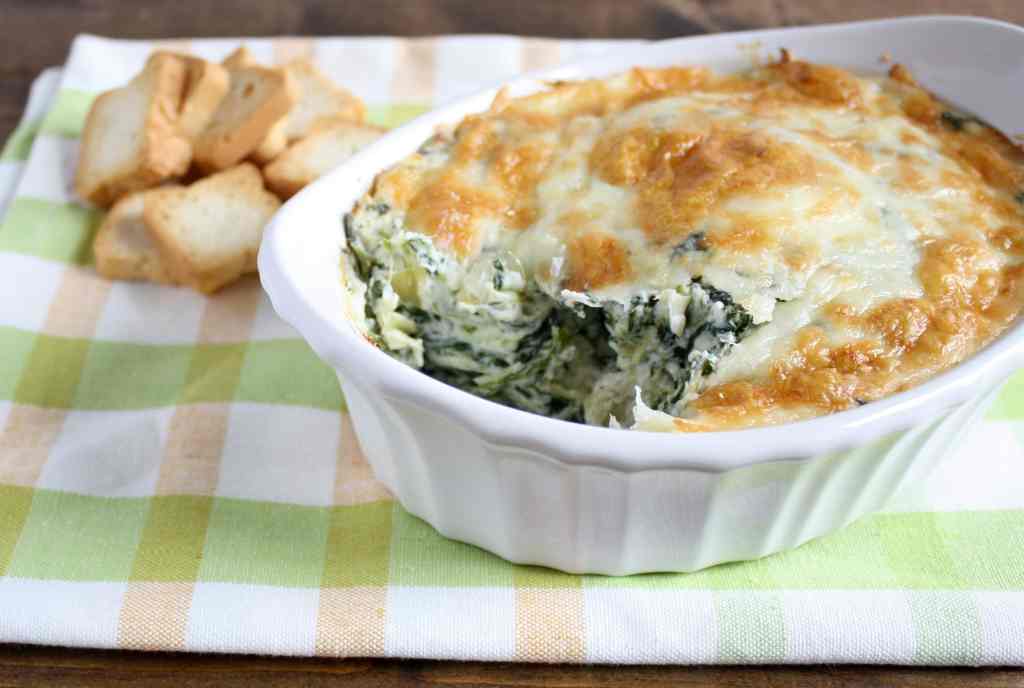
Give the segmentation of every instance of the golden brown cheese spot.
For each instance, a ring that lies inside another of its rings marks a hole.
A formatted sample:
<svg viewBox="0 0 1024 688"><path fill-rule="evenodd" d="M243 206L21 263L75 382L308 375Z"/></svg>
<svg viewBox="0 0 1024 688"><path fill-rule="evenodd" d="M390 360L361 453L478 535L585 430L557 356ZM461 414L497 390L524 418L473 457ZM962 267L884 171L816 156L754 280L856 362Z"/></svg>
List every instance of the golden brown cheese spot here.
<svg viewBox="0 0 1024 688"><path fill-rule="evenodd" d="M456 130L456 143L452 156L455 165L463 165L487 156L492 148L497 144L496 121L484 115L472 115L467 117L461 122Z"/></svg>
<svg viewBox="0 0 1024 688"><path fill-rule="evenodd" d="M869 172L873 170L875 163L874 158L863 142L853 138L841 138L832 137L820 131L812 130L806 130L801 132L803 136L817 143L826 147L834 154L845 162L863 171Z"/></svg>
<svg viewBox="0 0 1024 688"><path fill-rule="evenodd" d="M630 70L630 85L634 94L623 104L627 107L647 100L664 97L671 94L685 93L699 88L707 84L711 75L710 69L700 67L672 67L655 69L638 67Z"/></svg>
<svg viewBox="0 0 1024 688"><path fill-rule="evenodd" d="M916 87L917 83L909 71L904 65L897 63L890 68L889 77L895 81L903 84Z"/></svg>
<svg viewBox="0 0 1024 688"><path fill-rule="evenodd" d="M906 354L902 362L909 378L916 372L928 376L963 359L969 352L979 324L976 313L947 306L935 308L931 314L930 325L913 347ZM884 395L880 393L875 398Z"/></svg>
<svg viewBox="0 0 1024 688"><path fill-rule="evenodd" d="M991 198L990 197L989 204L995 215L1005 222L1012 223L1024 222L1024 203L1020 199L1016 199L1012 197L1000 196ZM1020 194L1024 194L1023 190Z"/></svg>
<svg viewBox="0 0 1024 688"><path fill-rule="evenodd" d="M597 232L574 235L567 244L567 262L568 274L565 283L566 288L575 291L593 290L627 281L632 277L629 252L620 241L610 235Z"/></svg>
<svg viewBox="0 0 1024 688"><path fill-rule="evenodd" d="M862 194L854 188L847 185L837 184L829 188L825 189L821 199L810 209L810 217L825 219L832 216L843 206L848 206L859 202Z"/></svg>
<svg viewBox="0 0 1024 688"><path fill-rule="evenodd" d="M874 159L871 153L862 142L849 139L833 139L828 141L827 145L832 152L849 164L863 171L870 171L874 164Z"/></svg>
<svg viewBox="0 0 1024 688"><path fill-rule="evenodd" d="M939 176L939 180L942 186L949 189L953 189L965 192L969 192L976 188L975 181L963 173L947 169L943 169Z"/></svg>
<svg viewBox="0 0 1024 688"><path fill-rule="evenodd" d="M721 422L713 423L701 420L682 418L677 417L672 419L673 428L677 432L683 433L706 432L727 429L729 426Z"/></svg>
<svg viewBox="0 0 1024 688"><path fill-rule="evenodd" d="M830 410L837 410L853 405L862 391L860 379L864 373L885 366L885 351L876 341L862 340L832 347L820 328L809 326L798 331L794 350L788 356L773 364L770 375L771 383L767 390L768 395L779 405L811 405Z"/></svg>
<svg viewBox="0 0 1024 688"><path fill-rule="evenodd" d="M415 193L422 179L422 174L417 168L410 166L398 166L379 175L374 182L374 195L379 196L387 200L393 205L399 207L406 207Z"/></svg>
<svg viewBox="0 0 1024 688"><path fill-rule="evenodd" d="M496 148L493 164L493 169L500 183L504 189L515 194L523 194L532 190L540 179L553 153L552 147L540 143L534 143L516 146L502 144Z"/></svg>
<svg viewBox="0 0 1024 688"><path fill-rule="evenodd" d="M882 335L887 343L900 350L907 350L915 344L929 327L932 309L927 301L920 299L895 299L881 304L872 310L864 319L869 326Z"/></svg>
<svg viewBox="0 0 1024 688"><path fill-rule="evenodd" d="M928 92L920 87L905 67L900 64L896 64L889 70L889 77L896 86L896 93L902 96L902 111L907 117L929 129L935 129L938 125L944 107ZM884 105L889 101L883 101Z"/></svg>
<svg viewBox="0 0 1024 688"><path fill-rule="evenodd" d="M601 138L592 149L589 161L590 167L602 179L610 184L620 186L632 186L643 180L656 169L660 161L684 155L703 138L705 132L676 130L668 132L658 131L647 128L636 128L614 135Z"/></svg>
<svg viewBox="0 0 1024 688"><path fill-rule="evenodd" d="M408 202L410 221L432 236L440 247L449 248L462 257L477 251L475 226L478 220L487 215L498 215L509 228L524 229L536 221L537 211L533 198L533 192L552 155L551 147L540 142L518 145L507 144L500 135L497 120L480 115L466 118L457 129L454 153L446 171L422 186ZM479 161L485 163L497 183L486 190L459 180L459 172Z"/></svg>
<svg viewBox="0 0 1024 688"><path fill-rule="evenodd" d="M484 217L501 212L504 208L500 201L490 194L460 182L453 174L443 174L419 189L408 205L407 220L410 227L431 237L438 247L449 250L462 257L475 254L479 247L477 224Z"/></svg>
<svg viewBox="0 0 1024 688"><path fill-rule="evenodd" d="M760 415L769 410L775 401L767 392L767 387L742 380L717 385L704 391L694 403L694 407L702 416L709 417L711 427L739 425L738 420L744 417ZM676 423L677 429L684 430L681 424Z"/></svg>
<svg viewBox="0 0 1024 688"><path fill-rule="evenodd" d="M779 73L788 84L804 96L832 105L854 108L862 106L862 97L857 79L848 71L832 66L818 65L800 61L793 61L785 59L771 67Z"/></svg>
<svg viewBox="0 0 1024 688"><path fill-rule="evenodd" d="M574 82L554 82L549 90L513 100L502 111L502 116L519 119L542 126L544 122L556 123L560 120L586 115L600 116L607 113L614 100L608 88L603 82L596 80Z"/></svg>
<svg viewBox="0 0 1024 688"><path fill-rule="evenodd" d="M861 313L852 305L847 303L832 301L823 306L821 312L822 316L833 324L846 327L859 326L861 322Z"/></svg>
<svg viewBox="0 0 1024 688"><path fill-rule="evenodd" d="M778 189L804 183L812 183L817 175L818 164L812 157L795 145L780 143L761 133L744 131L735 132L721 131L713 133L685 152L656 161L656 166L639 187L636 208L643 229L651 240L660 244L671 242L689 234L694 226L725 200L740 193L758 193L770 187Z"/></svg>
<svg viewBox="0 0 1024 688"><path fill-rule="evenodd" d="M911 193L921 193L930 189L933 186L926 176L922 172L919 165L913 159L903 158L898 164L897 171L897 175L894 181L894 187L901 191Z"/></svg>
<svg viewBox="0 0 1024 688"><path fill-rule="evenodd" d="M918 276L929 300L938 305L953 305L972 306L969 295L979 272L979 263L984 256L985 249L978 242L965 238L944 238L925 241L922 258L918 270Z"/></svg>
<svg viewBox="0 0 1024 688"><path fill-rule="evenodd" d="M566 235L579 234L589 231L597 218L594 213L578 209L574 209L563 213L558 219L558 225L566 231Z"/></svg>
<svg viewBox="0 0 1024 688"><path fill-rule="evenodd" d="M1024 256L1024 225L1005 225L994 231L989 234L989 240L993 245L1001 250L1016 256Z"/></svg>
<svg viewBox="0 0 1024 688"><path fill-rule="evenodd" d="M636 90L647 93L676 93L690 91L703 86L708 82L711 75L710 70L705 67L633 68L630 72L631 82Z"/></svg>
<svg viewBox="0 0 1024 688"><path fill-rule="evenodd" d="M534 143L517 146L502 143L496 147L491 169L501 188L506 207L504 212L508 226L518 229L524 229L536 222L537 210L534 198L534 192L538 183L545 173L553 153L551 146L541 143Z"/></svg>
<svg viewBox="0 0 1024 688"><path fill-rule="evenodd" d="M503 103L496 110L506 117L518 120L534 127L552 126L562 120L583 115L601 116L614 111L621 110L643 101L676 93L684 93L708 84L712 73L704 67L671 67L658 69L635 68L629 72L623 87L611 88L603 82L596 80L577 82L558 82L551 84L549 90Z"/></svg>
<svg viewBox="0 0 1024 688"><path fill-rule="evenodd" d="M658 136L649 129L629 130L617 136L604 137L597 142L590 154L589 167L603 180L613 185L621 186L634 185L646 176L651 168L653 158L659 144Z"/></svg>
<svg viewBox="0 0 1024 688"><path fill-rule="evenodd" d="M1012 195L1024 188L1024 167L1013 163L993 146L984 141L968 137L960 147L958 152L971 168L977 171L987 183L993 187L1004 190Z"/></svg>
<svg viewBox="0 0 1024 688"><path fill-rule="evenodd" d="M1010 323L1018 315L1024 295L1024 264L1019 264L1004 267L1000 273L998 293L988 309L989 320L995 325L991 328L991 335L995 334Z"/></svg>
<svg viewBox="0 0 1024 688"><path fill-rule="evenodd" d="M785 263L791 270L801 273L807 271L816 263L820 260L820 250L816 247L798 244L785 247L783 254L783 259Z"/></svg>
<svg viewBox="0 0 1024 688"><path fill-rule="evenodd" d="M900 133L900 139L901 143L907 146L918 145L923 145L924 143L923 139L917 134L910 129L906 129Z"/></svg>
<svg viewBox="0 0 1024 688"><path fill-rule="evenodd" d="M865 373L889 370L892 363L884 347L872 340L862 340L832 347L819 327L808 326L797 332L795 348L784 358L774 363L766 382L738 381L716 386L704 392L693 404L700 413L723 419L760 413L772 407L810 406L829 411L841 410L855 404L867 391L864 384Z"/></svg>
<svg viewBox="0 0 1024 688"><path fill-rule="evenodd" d="M533 204L528 202L523 202L504 206L503 215L506 226L512 229L526 229L536 222L538 215L537 207Z"/></svg>
<svg viewBox="0 0 1024 688"><path fill-rule="evenodd" d="M928 92L918 89L914 89L907 94L903 101L903 110L909 118L922 125L932 128L938 126L939 119L944 108Z"/></svg>
<svg viewBox="0 0 1024 688"><path fill-rule="evenodd" d="M746 213L733 213L728 216L731 221L729 228L715 228L708 233L706 240L708 246L722 250L739 253L756 253L775 248L779 245L772 228L785 224L786 219L768 215L757 215Z"/></svg>

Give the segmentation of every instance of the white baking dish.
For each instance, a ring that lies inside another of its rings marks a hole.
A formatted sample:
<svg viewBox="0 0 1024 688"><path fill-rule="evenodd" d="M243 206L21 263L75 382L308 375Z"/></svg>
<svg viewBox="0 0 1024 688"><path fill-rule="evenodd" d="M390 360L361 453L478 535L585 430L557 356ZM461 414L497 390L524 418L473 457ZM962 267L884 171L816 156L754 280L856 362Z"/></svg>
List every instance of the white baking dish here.
<svg viewBox="0 0 1024 688"><path fill-rule="evenodd" d="M376 474L410 512L428 521L444 535L481 546L513 561L545 565L573 572L624 574L651 571L690 571L725 561L759 557L797 545L838 528L879 507L903 482L916 479L945 454L998 385L1024 361L1024 328L1019 324L965 363L912 390L850 411L783 426L702 434L660 434L589 427L541 417L491 403L437 381L394 360L365 341L348 322L338 260L344 240L341 217L367 189L376 174L411 153L440 126L487 108L496 88L433 111L392 132L288 202L268 226L259 257L260 276L275 308L338 373L359 439ZM1024 29L999 22L961 17L917 17L904 19L685 38L620 49L609 55L517 79L508 84L513 96L535 91L547 80L604 76L638 65L703 64L725 71L749 66L753 51L768 57L784 46L801 58L872 72L886 70L882 55L905 64L922 83L952 103L973 112L1012 137L1024 134Z"/></svg>

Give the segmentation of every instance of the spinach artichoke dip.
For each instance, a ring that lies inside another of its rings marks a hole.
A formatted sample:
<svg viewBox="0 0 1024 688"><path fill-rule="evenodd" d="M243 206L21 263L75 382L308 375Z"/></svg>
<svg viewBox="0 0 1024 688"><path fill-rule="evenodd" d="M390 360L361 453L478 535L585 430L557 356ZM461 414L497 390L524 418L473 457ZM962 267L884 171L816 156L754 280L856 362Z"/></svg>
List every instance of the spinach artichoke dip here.
<svg viewBox="0 0 1024 688"><path fill-rule="evenodd" d="M702 431L783 423L852 408L917 384L962 360L1006 328L1021 308L1024 253L1024 152L995 130L934 98L897 65L884 77L858 76L838 68L792 60L785 52L779 61L738 74L718 75L704 68L637 68L609 79L554 83L544 92L514 100L500 93L489 110L435 135L413 155L378 176L372 188L343 220L347 242L342 268L357 323L375 346L440 380L499 403L564 420L649 430Z"/></svg>

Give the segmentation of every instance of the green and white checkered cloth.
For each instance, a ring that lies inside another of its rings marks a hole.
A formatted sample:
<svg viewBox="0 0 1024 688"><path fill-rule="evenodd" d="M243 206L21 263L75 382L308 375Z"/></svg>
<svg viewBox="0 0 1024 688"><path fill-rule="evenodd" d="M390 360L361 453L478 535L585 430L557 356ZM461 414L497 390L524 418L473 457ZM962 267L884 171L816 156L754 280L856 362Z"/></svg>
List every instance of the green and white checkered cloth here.
<svg viewBox="0 0 1024 688"><path fill-rule="evenodd" d="M102 281L91 268L90 238L102 214L76 201L70 189L83 117L95 93L127 82L156 44L78 37L64 69L47 71L36 81L24 119L0 155L0 494L0 641L82 646L340 656L388 656L500 660L641 663L853 662L927 664L1024 664L1024 375L1012 379L954 456L923 483L908 485L888 511L785 554L688 575L584 577L513 565L470 546L446 540L398 506L372 476L359 450L334 375L276 315L252 278L210 299L182 289ZM617 43L488 36L405 40L380 38L249 40L250 47L268 63L310 53L332 77L368 101L373 120L392 126L430 105L507 75L614 47ZM217 60L238 45L234 40L162 42Z"/></svg>

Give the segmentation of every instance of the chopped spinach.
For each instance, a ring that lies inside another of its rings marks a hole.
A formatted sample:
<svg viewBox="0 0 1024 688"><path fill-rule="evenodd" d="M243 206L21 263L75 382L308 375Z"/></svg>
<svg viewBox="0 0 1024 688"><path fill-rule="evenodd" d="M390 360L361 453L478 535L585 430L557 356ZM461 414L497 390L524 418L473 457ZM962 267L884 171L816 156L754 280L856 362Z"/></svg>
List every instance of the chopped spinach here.
<svg viewBox="0 0 1024 688"><path fill-rule="evenodd" d="M495 258L492 264L494 271L493 281L494 289L498 291L502 290L505 277L505 266L499 258Z"/></svg>
<svg viewBox="0 0 1024 688"><path fill-rule="evenodd" d="M635 296L627 305L609 303L604 306L609 345L616 355L611 374L602 380L602 386L587 403L586 416L588 422L606 423L609 415L628 421L632 416L628 397L635 385L642 387L645 401L652 408L669 413L678 412L678 405L700 390L706 378L714 372L718 360L749 330L752 317L726 293L695 281L685 288L688 298L685 314L685 325L680 333L673 331L667 307L660 302L664 295Z"/></svg>
<svg viewBox="0 0 1024 688"><path fill-rule="evenodd" d="M362 278L366 278L369 271L369 266L364 264L360 251L355 250L354 245L358 240L353 225L353 218L352 213L346 213L343 218L343 225L346 238L346 250L352 258L356 268Z"/></svg>
<svg viewBox="0 0 1024 688"><path fill-rule="evenodd" d="M611 415L626 423L632 421L633 387L641 386L646 404L671 414L698 392L719 361L751 327L752 317L727 293L697 279L672 291L636 294L626 302L602 300L590 293L559 297L547 294L535 281L526 279L515 256L484 254L474 268L484 279L467 278L469 272L435 247L429 237L405 229L401 218L385 204L370 203L363 212L345 216L344 227L355 269L367 285L366 310L373 341L386 351L435 378L493 401L544 415L580 422L607 424ZM680 251L707 250L704 232L694 232L676 248Z"/></svg>
<svg viewBox="0 0 1024 688"><path fill-rule="evenodd" d="M944 111L941 115L941 121L952 130L957 132L962 131L967 124L973 122L979 121L972 116L957 114L950 111Z"/></svg>
<svg viewBox="0 0 1024 688"><path fill-rule="evenodd" d="M443 261L443 257L426 237L411 237L406 240L404 245L411 251L415 259L415 264L421 267L429 273L435 275L440 271Z"/></svg>
<svg viewBox="0 0 1024 688"><path fill-rule="evenodd" d="M688 235L686 239L677 245L672 249L671 256L673 260L685 253L707 251L709 247L706 240L706 233L702 231L697 231Z"/></svg>
<svg viewBox="0 0 1024 688"><path fill-rule="evenodd" d="M725 309L726 317L725 329L738 332L745 332L752 324L753 318L746 310L734 303L732 296L726 292L715 288L709 285L704 285L699 277L693 281L699 285L711 301L721 303Z"/></svg>

